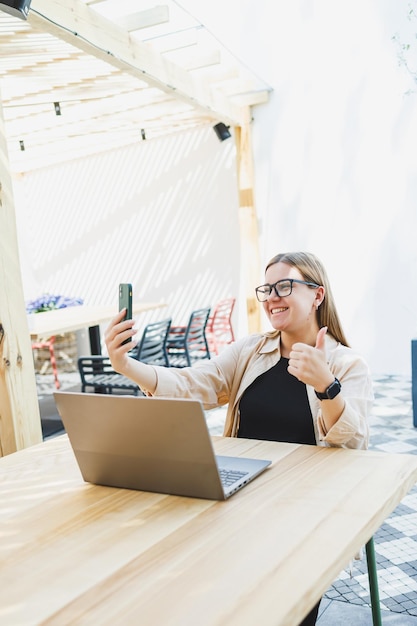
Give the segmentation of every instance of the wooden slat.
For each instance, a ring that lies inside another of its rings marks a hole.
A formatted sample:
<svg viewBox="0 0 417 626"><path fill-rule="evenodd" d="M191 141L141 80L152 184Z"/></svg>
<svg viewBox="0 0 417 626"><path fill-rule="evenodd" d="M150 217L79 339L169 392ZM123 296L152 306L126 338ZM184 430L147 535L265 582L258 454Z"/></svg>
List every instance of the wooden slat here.
<svg viewBox="0 0 417 626"><path fill-rule="evenodd" d="M159 5L149 9L129 14L116 19L116 23L122 28L130 32L150 27L164 23L169 22L169 8L165 5Z"/></svg>
<svg viewBox="0 0 417 626"><path fill-rule="evenodd" d="M239 190L239 218L240 226L241 258L240 263L243 283L245 290L249 332L260 332L261 328L260 306L256 299L254 289L259 283L261 274L260 263L258 220L254 199L254 186L253 163L251 133L250 122L248 122L240 128L235 129L237 152L238 186Z"/></svg>
<svg viewBox="0 0 417 626"><path fill-rule="evenodd" d="M7 148L0 98L0 456L6 455L20 449L42 441L42 435L30 337L26 317L20 268L12 184L8 166Z"/></svg>
<svg viewBox="0 0 417 626"><path fill-rule="evenodd" d="M195 80L189 73L156 54L145 44L129 37L127 32L95 12L79 0L33 0L31 6L33 10L29 12L28 21L35 28L46 31L78 48L119 68L167 92L175 92L177 97L193 103L194 107L202 109L214 118L218 117L228 123L235 125L241 123L244 112L229 101L215 98L206 85ZM56 25L65 25L65 30L61 27Z"/></svg>
<svg viewBox="0 0 417 626"><path fill-rule="evenodd" d="M157 5L144 12L136 25L142 27L133 34L128 33L133 25L131 15L122 16L123 6L104 1L85 3L80 0L32 0L27 21L16 19L0 11L0 35L1 39L0 74L10 160L13 169L20 171L62 160L92 153L100 149L118 148L134 142L141 128L146 128L149 138L221 121L232 126L239 125L247 116L248 107L268 100L268 88L232 55L192 16L184 17L177 4ZM52 104L57 101L65 105L61 120L53 118ZM168 14L167 5L173 16L168 24L150 25L165 20ZM24 154L20 149L20 139L28 146ZM96 139L86 148L88 136ZM178 23L185 24L184 29L176 27ZM68 132L59 134L64 126Z"/></svg>

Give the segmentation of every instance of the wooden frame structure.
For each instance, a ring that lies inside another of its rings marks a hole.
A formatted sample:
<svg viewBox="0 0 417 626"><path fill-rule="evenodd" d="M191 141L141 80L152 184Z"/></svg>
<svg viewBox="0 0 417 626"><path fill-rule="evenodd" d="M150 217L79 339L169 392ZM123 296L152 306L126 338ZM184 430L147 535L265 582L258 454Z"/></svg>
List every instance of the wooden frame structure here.
<svg viewBox="0 0 417 626"><path fill-rule="evenodd" d="M259 275L258 229L255 205L251 137L252 106L267 102L269 89L258 81L239 74L239 62L220 64L221 50L200 51L197 44L173 43L174 31L147 41L141 34L169 20L169 2L132 14L110 19L97 10L111 4L105 0L32 0L27 22L0 12L0 41L2 49L0 62L0 281L0 456L40 442L42 438L30 338L25 310L18 249L11 171L18 172L33 163L45 165L60 158L74 158L91 153L101 144L103 149L119 148L132 142L132 135L139 132L146 138L220 121L235 128L237 156L241 242L247 264L242 270L245 284L252 285ZM250 331L260 329L259 310L248 288L247 305ZM57 126L51 123L51 114L59 116L60 102L70 113L65 122ZM181 53L192 45L189 56ZM201 31L203 26L197 23L194 30ZM159 39L159 49L151 43ZM25 151L25 142L32 149Z"/></svg>

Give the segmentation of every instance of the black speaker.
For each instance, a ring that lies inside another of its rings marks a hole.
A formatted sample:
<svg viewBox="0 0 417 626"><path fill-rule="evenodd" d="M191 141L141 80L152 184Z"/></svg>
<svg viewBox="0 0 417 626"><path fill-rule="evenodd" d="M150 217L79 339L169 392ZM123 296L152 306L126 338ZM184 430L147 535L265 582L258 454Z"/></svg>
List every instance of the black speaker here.
<svg viewBox="0 0 417 626"><path fill-rule="evenodd" d="M31 2L31 0L7 0L0 3L0 10L9 14L15 17L26 20Z"/></svg>
<svg viewBox="0 0 417 626"><path fill-rule="evenodd" d="M231 132L230 134L229 129L230 127L227 126L223 123L217 123L213 128L217 136L220 141L223 141L231 137Z"/></svg>

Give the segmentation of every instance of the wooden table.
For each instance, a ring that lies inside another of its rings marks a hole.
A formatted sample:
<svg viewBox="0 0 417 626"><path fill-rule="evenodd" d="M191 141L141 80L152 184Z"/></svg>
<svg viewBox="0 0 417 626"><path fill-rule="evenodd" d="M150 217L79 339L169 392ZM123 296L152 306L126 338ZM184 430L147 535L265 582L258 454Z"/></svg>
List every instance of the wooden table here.
<svg viewBox="0 0 417 626"><path fill-rule="evenodd" d="M108 321L117 314L117 310L116 306L110 305L81 305L33 314L28 315L28 321L31 338L35 340L41 337L45 338L78 330L89 327L91 354L101 354L101 347L99 325ZM136 302L133 306L133 314L137 314L155 309L166 307L166 303L148 302Z"/></svg>
<svg viewBox="0 0 417 626"><path fill-rule="evenodd" d="M215 437L215 450L221 454L238 454L274 460L269 469L225 503L96 486L83 482L66 435L0 458L1 496L0 621L8 626L27 624L114 624L150 626L296 626L329 587L361 546L365 544L417 480L417 456L405 455Z"/></svg>

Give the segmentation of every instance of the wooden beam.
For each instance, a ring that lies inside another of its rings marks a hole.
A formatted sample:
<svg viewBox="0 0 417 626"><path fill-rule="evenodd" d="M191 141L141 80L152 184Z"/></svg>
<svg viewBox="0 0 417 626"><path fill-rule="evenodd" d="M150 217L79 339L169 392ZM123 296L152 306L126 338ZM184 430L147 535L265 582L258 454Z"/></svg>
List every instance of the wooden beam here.
<svg viewBox="0 0 417 626"><path fill-rule="evenodd" d="M118 26L130 32L150 27L169 22L169 10L167 5L159 5L146 10L137 12L120 17L115 20Z"/></svg>
<svg viewBox="0 0 417 626"><path fill-rule="evenodd" d="M232 103L229 99L219 94L214 94L209 85L177 65L164 58L145 44L131 37L128 32L100 15L80 0L32 0L31 9L28 16L28 22L38 30L49 33L94 56L139 78L152 86L172 94L208 115L213 119L221 119L224 123L235 126L242 124L245 118L245 108Z"/></svg>
<svg viewBox="0 0 417 626"><path fill-rule="evenodd" d="M249 115L246 122L242 127L235 128L235 138L237 150L237 160L239 203L240 238L241 244L241 268L245 294L248 320L248 331L252 333L261 331L261 320L259 303L256 298L254 288L258 285L261 276L259 242L258 219L254 201L254 174L250 120Z"/></svg>
<svg viewBox="0 0 417 626"><path fill-rule="evenodd" d="M198 29L194 27L186 30L182 30L179 32L173 32L164 34L163 36L149 39L145 39L146 43L152 47L156 52L163 53L173 51L195 45L199 42L197 37Z"/></svg>
<svg viewBox="0 0 417 626"><path fill-rule="evenodd" d="M221 55L220 50L205 50L197 45L191 46L167 53L163 53L166 58L169 58L171 62L176 62L180 61L181 66L185 68L188 71L192 71L211 66L221 64Z"/></svg>
<svg viewBox="0 0 417 626"><path fill-rule="evenodd" d="M10 176L2 106L0 97L0 295L0 457L42 441L42 434L30 337L25 309L19 257L12 183Z"/></svg>
<svg viewBox="0 0 417 626"><path fill-rule="evenodd" d="M239 102L242 106L253 106L259 104L264 104L268 102L269 92L265 91L266 90L262 90L258 92L253 92L249 95L250 94L239 94L238 98Z"/></svg>

